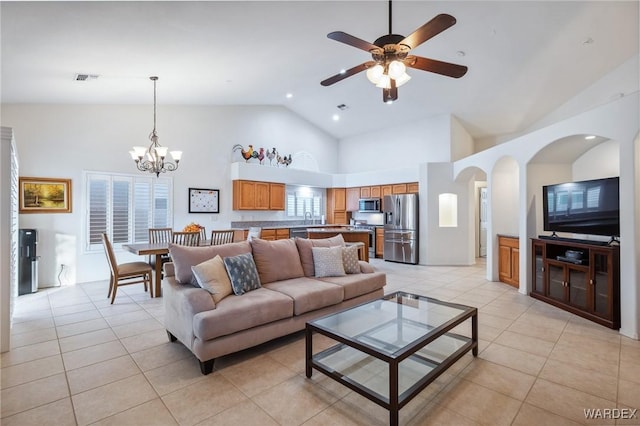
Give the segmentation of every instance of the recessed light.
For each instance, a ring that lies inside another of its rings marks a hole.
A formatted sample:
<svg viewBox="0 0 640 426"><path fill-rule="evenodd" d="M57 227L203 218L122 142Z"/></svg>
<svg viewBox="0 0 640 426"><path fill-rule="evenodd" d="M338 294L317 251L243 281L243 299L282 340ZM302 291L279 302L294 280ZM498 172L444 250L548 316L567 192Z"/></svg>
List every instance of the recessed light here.
<svg viewBox="0 0 640 426"><path fill-rule="evenodd" d="M291 99L293 96L293 94L291 93L287 93L286 96L287 99Z"/></svg>
<svg viewBox="0 0 640 426"><path fill-rule="evenodd" d="M338 114L334 114L332 117L333 121L339 121L340 117Z"/></svg>
<svg viewBox="0 0 640 426"><path fill-rule="evenodd" d="M596 136L594 135L588 135L590 136L586 136L585 139L588 140L592 140L596 138Z"/></svg>
<svg viewBox="0 0 640 426"><path fill-rule="evenodd" d="M341 74L345 74L346 72L346 70L345 69L341 69L339 73Z"/></svg>
<svg viewBox="0 0 640 426"><path fill-rule="evenodd" d="M457 50L457 55L461 57L462 57L466 56L466 53L464 51L460 50L458 52Z"/></svg>

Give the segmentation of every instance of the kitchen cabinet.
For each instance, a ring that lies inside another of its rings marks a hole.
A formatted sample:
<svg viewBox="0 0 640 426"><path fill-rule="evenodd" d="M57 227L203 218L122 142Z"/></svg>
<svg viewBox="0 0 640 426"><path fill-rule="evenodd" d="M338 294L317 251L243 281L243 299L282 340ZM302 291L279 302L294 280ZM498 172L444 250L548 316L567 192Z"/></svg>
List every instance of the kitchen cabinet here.
<svg viewBox="0 0 640 426"><path fill-rule="evenodd" d="M391 195L393 194L393 190L392 185L383 185L379 188L381 188L381 196L383 197L386 195Z"/></svg>
<svg viewBox="0 0 640 426"><path fill-rule="evenodd" d="M280 228L282 229L278 229L274 230L276 231L275 239L277 240L284 239L288 239L290 235L289 230L288 228Z"/></svg>
<svg viewBox="0 0 640 426"><path fill-rule="evenodd" d="M602 245L580 242L543 239L532 239L532 254L533 276L531 297L538 299L613 329L620 329L620 298L619 294L620 281L619 272L620 268L619 253L620 247L615 245Z"/></svg>
<svg viewBox="0 0 640 426"><path fill-rule="evenodd" d="M327 191L327 206L326 210L328 223L339 224L347 224L350 214L347 214L346 205L346 188L329 188Z"/></svg>
<svg viewBox="0 0 640 426"><path fill-rule="evenodd" d="M499 280L516 288L519 288L519 237L504 236L498 235L498 246Z"/></svg>
<svg viewBox="0 0 640 426"><path fill-rule="evenodd" d="M419 183L417 182L410 182L412 183L407 183L407 193L418 193L419 191Z"/></svg>
<svg viewBox="0 0 640 426"><path fill-rule="evenodd" d="M371 186L370 189L370 197L373 198L381 198L381 187L379 186Z"/></svg>
<svg viewBox="0 0 640 426"><path fill-rule="evenodd" d="M392 194L403 194L407 193L407 185L406 183L403 183L399 184L393 184L392 187Z"/></svg>
<svg viewBox="0 0 640 426"><path fill-rule="evenodd" d="M284 210L285 200L285 195L284 184L254 181L240 180L233 180L233 210Z"/></svg>
<svg viewBox="0 0 640 426"><path fill-rule="evenodd" d="M269 210L276 210L285 211L285 184L279 183L269 183Z"/></svg>
<svg viewBox="0 0 640 426"><path fill-rule="evenodd" d="M375 247L376 247L375 256L377 258L382 258L384 253L384 228L380 227L377 227L375 233L376 244Z"/></svg>
<svg viewBox="0 0 640 426"><path fill-rule="evenodd" d="M361 187L360 190L360 198L371 198L371 188L369 187Z"/></svg>
<svg viewBox="0 0 640 426"><path fill-rule="evenodd" d="M359 210L359 200L361 191L360 187L346 188L346 210L353 212Z"/></svg>
<svg viewBox="0 0 640 426"><path fill-rule="evenodd" d="M266 240L270 240L271 241L276 239L276 230L274 229L261 229L260 239Z"/></svg>

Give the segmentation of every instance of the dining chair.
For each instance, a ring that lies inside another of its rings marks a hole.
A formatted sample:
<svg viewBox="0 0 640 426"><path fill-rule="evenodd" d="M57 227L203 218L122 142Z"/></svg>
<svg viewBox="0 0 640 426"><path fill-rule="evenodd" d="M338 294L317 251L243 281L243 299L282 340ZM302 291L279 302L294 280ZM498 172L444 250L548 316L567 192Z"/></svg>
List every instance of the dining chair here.
<svg viewBox="0 0 640 426"><path fill-rule="evenodd" d="M200 232L198 231L194 232L174 231L173 236L172 242L175 244L187 246L198 246L200 242Z"/></svg>
<svg viewBox="0 0 640 426"><path fill-rule="evenodd" d="M153 269L147 262L133 262L118 264L111 244L106 233L102 233L102 240L109 265L110 271L110 277L108 297L111 297L111 304L113 304L116 296L118 286L140 283L144 283L144 289L149 291L151 297L153 297L152 274Z"/></svg>
<svg viewBox="0 0 640 426"><path fill-rule="evenodd" d="M149 243L167 243L172 242L173 238L173 232L172 228L151 228L148 230L149 234ZM171 260L169 254L160 256L163 263L169 262ZM148 262L153 268L155 265L155 256L148 256Z"/></svg>
<svg viewBox="0 0 640 426"><path fill-rule="evenodd" d="M203 243L207 238L206 228L203 226L201 226L200 229L200 242Z"/></svg>
<svg viewBox="0 0 640 426"><path fill-rule="evenodd" d="M234 236L234 230L213 230L211 233L210 245L219 245L233 242Z"/></svg>

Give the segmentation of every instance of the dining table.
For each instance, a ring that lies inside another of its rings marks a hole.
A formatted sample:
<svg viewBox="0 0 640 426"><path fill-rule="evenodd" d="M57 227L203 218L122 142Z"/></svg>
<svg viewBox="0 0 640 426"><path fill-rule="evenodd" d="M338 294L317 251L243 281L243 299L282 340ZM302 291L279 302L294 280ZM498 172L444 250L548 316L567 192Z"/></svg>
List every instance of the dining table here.
<svg viewBox="0 0 640 426"><path fill-rule="evenodd" d="M160 297L162 294L161 286L162 266L161 256L169 253L169 242L162 242L158 243L143 243L123 244L122 247L124 250L137 255L144 256L154 256L155 265L153 283L155 297Z"/></svg>

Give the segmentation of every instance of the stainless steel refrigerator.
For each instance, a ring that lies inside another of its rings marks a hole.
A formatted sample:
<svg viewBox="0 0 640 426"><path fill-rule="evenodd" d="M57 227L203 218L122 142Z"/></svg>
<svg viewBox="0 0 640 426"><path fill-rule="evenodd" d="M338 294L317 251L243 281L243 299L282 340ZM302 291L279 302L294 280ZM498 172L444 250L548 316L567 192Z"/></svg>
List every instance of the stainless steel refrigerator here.
<svg viewBox="0 0 640 426"><path fill-rule="evenodd" d="M401 195L387 195L383 197L382 207L384 219L384 247L383 256L384 260L405 263L418 264L418 227L419 209L418 194L403 194Z"/></svg>

